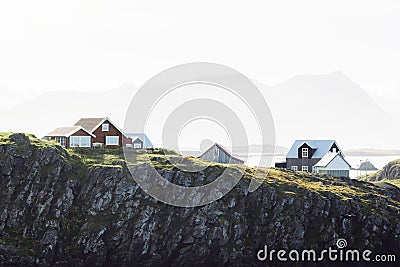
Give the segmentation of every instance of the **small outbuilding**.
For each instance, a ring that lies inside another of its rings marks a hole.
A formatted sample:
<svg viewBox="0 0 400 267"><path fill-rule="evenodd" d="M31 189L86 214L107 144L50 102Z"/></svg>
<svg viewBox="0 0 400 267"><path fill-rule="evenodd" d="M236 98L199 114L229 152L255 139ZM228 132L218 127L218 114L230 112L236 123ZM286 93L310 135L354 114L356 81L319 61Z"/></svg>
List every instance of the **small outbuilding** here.
<svg viewBox="0 0 400 267"><path fill-rule="evenodd" d="M325 174L335 177L349 177L349 173L351 168L350 164L345 160L341 153L335 153L329 152L331 153L327 153L315 166L314 165L316 173Z"/></svg>
<svg viewBox="0 0 400 267"><path fill-rule="evenodd" d="M199 156L197 157L199 158L208 161L226 164L244 164L244 161L232 155L232 153L227 149L221 145L216 143L211 146Z"/></svg>
<svg viewBox="0 0 400 267"><path fill-rule="evenodd" d="M125 135L132 139L132 146L134 149L148 149L153 148L153 145L151 141L148 136L144 133L134 132L129 132L124 134L127 134ZM139 144L141 144L141 147L139 148Z"/></svg>
<svg viewBox="0 0 400 267"><path fill-rule="evenodd" d="M135 149L143 149L144 147L144 142L141 138L137 137L133 137L132 140L133 140L132 143L132 148Z"/></svg>

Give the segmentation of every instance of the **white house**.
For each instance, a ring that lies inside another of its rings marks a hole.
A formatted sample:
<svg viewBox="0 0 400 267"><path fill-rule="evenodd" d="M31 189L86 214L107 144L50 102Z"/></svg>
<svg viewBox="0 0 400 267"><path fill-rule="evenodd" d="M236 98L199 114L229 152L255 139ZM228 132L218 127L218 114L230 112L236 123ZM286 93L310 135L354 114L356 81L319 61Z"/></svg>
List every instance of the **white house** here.
<svg viewBox="0 0 400 267"><path fill-rule="evenodd" d="M350 170L351 168L350 164L346 161L341 153L336 153L328 152L317 164L315 164L314 169L316 173L325 174L335 177L349 177Z"/></svg>

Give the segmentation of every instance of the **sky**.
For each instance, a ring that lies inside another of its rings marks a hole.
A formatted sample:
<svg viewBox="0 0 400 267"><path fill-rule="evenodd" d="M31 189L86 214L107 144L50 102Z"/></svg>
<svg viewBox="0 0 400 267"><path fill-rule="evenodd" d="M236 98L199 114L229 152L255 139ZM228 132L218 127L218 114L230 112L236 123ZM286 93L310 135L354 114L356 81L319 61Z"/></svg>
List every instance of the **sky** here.
<svg viewBox="0 0 400 267"><path fill-rule="evenodd" d="M388 112L397 112L400 87L400 36L398 28L400 24L400 1L377 1L236 1L77 1L0 1L0 107L9 107L49 91L98 91L114 89L123 84L134 84L139 86L156 74L170 67L184 63L201 61L220 63L231 67L253 79L268 85L278 84L296 75L309 74L320 74L341 71L364 89Z"/></svg>
<svg viewBox="0 0 400 267"><path fill-rule="evenodd" d="M267 84L274 84L299 74L316 74L341 70L369 92L376 95L398 90L400 86L400 37L398 33L400 2L396 1L207 1L97 1L1 1L0 8L0 82L2 90L15 90L23 95L37 94L44 91L69 89L88 90L111 89L125 82L132 82L139 85L158 72L174 65L196 61L207 61L225 64Z"/></svg>

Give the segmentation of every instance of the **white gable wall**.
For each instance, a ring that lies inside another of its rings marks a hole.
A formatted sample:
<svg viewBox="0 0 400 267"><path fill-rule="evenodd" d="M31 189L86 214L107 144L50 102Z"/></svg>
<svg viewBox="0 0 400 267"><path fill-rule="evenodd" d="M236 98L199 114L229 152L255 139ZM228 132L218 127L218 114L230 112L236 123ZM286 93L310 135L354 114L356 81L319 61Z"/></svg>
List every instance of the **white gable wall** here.
<svg viewBox="0 0 400 267"><path fill-rule="evenodd" d="M342 157L338 155L324 168L322 169L329 170L350 170L350 168L348 164L346 162Z"/></svg>

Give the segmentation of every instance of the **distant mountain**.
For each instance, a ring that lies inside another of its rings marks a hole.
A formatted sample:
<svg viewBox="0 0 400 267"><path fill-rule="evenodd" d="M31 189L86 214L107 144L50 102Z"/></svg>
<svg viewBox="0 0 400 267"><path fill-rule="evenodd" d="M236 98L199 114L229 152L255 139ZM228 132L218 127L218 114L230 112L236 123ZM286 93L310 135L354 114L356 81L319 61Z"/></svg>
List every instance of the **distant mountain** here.
<svg viewBox="0 0 400 267"><path fill-rule="evenodd" d="M399 128L399 121L386 113L376 103L362 88L340 72L330 74L297 76L283 83L273 86L266 86L258 83L270 106L275 122L277 139L279 144L289 146L296 139L336 139L341 146L346 148L369 147L376 148L399 149L400 143L397 135Z"/></svg>
<svg viewBox="0 0 400 267"><path fill-rule="evenodd" d="M393 91L391 92L386 92L382 94L378 94L373 96L376 101L384 110L398 119L400 119L400 105L398 104L400 99L400 86Z"/></svg>
<svg viewBox="0 0 400 267"><path fill-rule="evenodd" d="M368 156L391 156L400 155L400 150L393 150L375 149L353 149L349 150L344 150L344 154L347 156L353 156L357 157Z"/></svg>
<svg viewBox="0 0 400 267"><path fill-rule="evenodd" d="M271 109L274 119L277 144L286 147L290 147L295 139L336 139L343 150L364 147L380 149L400 150L400 143L398 136L400 121L385 113L380 107L362 88L340 72L330 73L331 74L297 76L277 85L269 86L256 82L265 96ZM108 116L122 127L127 108L138 87L133 84L125 84L113 90L105 91L80 92L76 91L64 91L50 92L24 102L16 106L5 108L0 112L1 126L1 131L14 131L31 132L40 137L55 127L74 124L80 117L95 117ZM252 144L251 149L255 149L261 144ZM286 149L279 149L278 153L284 154Z"/></svg>

